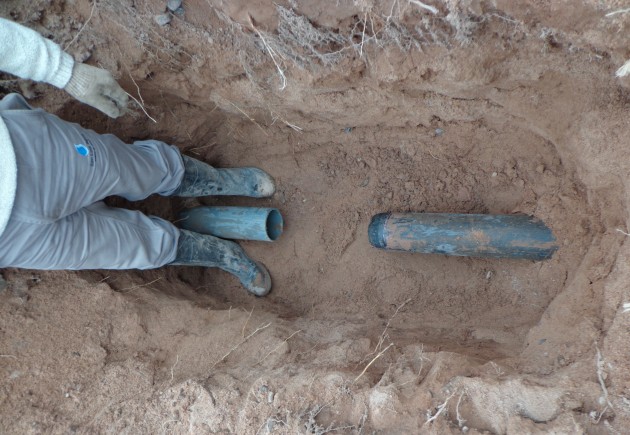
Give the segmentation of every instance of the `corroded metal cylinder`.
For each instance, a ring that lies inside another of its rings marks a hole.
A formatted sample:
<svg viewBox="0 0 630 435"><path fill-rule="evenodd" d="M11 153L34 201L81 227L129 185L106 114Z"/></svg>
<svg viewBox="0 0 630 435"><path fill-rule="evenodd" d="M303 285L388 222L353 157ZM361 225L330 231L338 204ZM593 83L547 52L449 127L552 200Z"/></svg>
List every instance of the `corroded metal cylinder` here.
<svg viewBox="0 0 630 435"><path fill-rule="evenodd" d="M558 248L555 237L549 228L538 219L525 215L442 214L438 213L381 213L372 218L368 231L370 243L377 248L391 250L455 256L462 256L543 260L550 258Z"/></svg>

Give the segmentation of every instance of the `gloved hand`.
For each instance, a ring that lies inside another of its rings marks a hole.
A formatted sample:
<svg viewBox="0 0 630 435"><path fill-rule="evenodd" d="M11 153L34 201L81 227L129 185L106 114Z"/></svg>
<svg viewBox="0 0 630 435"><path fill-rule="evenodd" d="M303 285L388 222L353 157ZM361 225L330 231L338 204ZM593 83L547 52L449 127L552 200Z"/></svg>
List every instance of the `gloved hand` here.
<svg viewBox="0 0 630 435"><path fill-rule="evenodd" d="M106 70L81 63L75 63L71 77L64 89L76 99L97 109L109 116L109 117L116 118L123 114L125 108L128 102L128 97L124 90L120 87L111 74Z"/></svg>

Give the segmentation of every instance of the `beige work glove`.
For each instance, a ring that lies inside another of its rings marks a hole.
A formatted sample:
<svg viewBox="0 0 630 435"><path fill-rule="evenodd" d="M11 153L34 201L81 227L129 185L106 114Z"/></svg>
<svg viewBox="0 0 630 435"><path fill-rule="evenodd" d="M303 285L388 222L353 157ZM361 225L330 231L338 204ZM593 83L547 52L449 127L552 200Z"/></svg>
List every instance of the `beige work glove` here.
<svg viewBox="0 0 630 435"><path fill-rule="evenodd" d="M106 70L81 63L75 63L71 77L68 83L64 88L68 93L78 100L99 110L110 117L117 118L123 114L128 102L128 97L126 93L118 84L111 74Z"/></svg>

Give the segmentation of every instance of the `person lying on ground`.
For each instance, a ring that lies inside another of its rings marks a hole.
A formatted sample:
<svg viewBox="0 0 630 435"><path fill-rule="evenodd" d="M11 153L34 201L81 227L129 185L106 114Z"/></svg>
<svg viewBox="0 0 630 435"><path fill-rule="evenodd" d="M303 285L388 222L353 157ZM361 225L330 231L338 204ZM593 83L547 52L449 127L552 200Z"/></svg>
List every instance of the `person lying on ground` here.
<svg viewBox="0 0 630 435"><path fill-rule="evenodd" d="M180 153L177 147L155 140L145 140L127 144L112 134L102 135L31 106L19 94L9 94L0 101L0 267L54 270L107 269L148 269L171 265L218 267L236 276L247 290L260 297L270 291L271 279L265 266L249 258L240 246L231 241L179 229L166 220L126 209L109 207L102 200L116 194L131 201L141 200L155 193L165 196L194 197L209 195L241 195L259 198L273 195L275 188L274 179L258 168L218 169ZM0 17L0 70L27 79L44 82L63 89L76 99L97 109L114 119L125 112L129 97L107 70L76 62L56 44L28 28Z"/></svg>

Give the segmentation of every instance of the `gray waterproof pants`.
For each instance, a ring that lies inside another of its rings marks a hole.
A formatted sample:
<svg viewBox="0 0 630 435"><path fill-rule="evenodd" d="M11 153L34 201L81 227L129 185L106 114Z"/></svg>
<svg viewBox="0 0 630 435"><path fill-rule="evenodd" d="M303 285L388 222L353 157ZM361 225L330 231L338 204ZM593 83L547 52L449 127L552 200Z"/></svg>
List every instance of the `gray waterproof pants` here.
<svg viewBox="0 0 630 435"><path fill-rule="evenodd" d="M176 227L163 219L147 216L137 211L108 207L102 201L106 196L117 195L133 201L143 199L152 194L169 195L178 187L183 178L184 168L181 156L177 148L156 140L138 141L131 145L126 144L113 135L102 135L65 121L40 109L32 109L20 95L10 94L0 102L0 115L8 128L15 151L18 169L16 198L7 227L0 237L0 267L15 267L37 269L143 269L156 268L175 260L179 233Z"/></svg>

